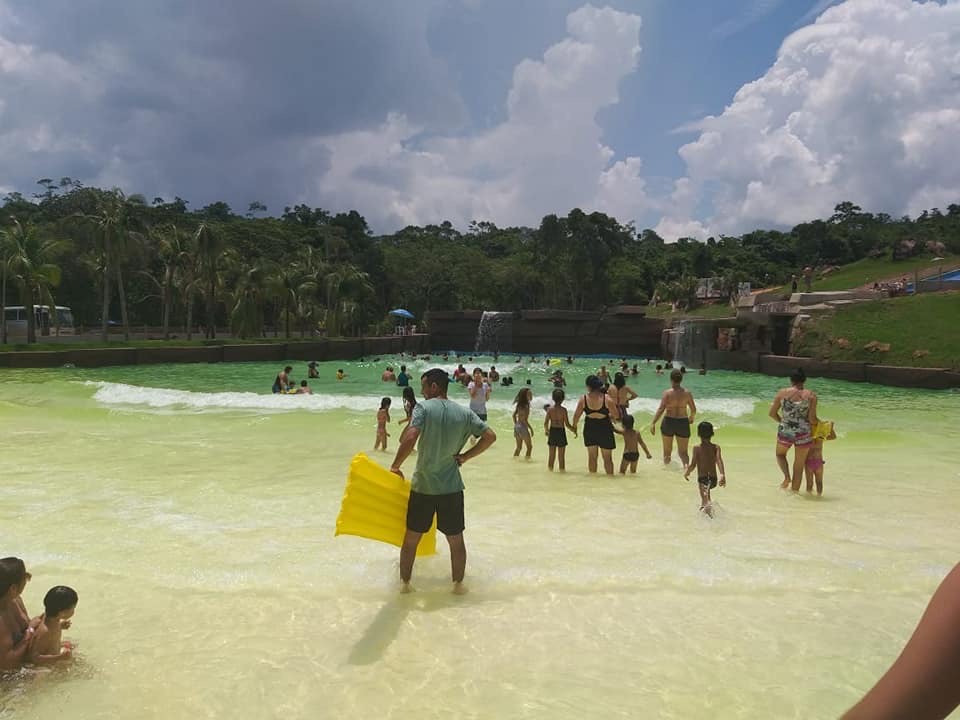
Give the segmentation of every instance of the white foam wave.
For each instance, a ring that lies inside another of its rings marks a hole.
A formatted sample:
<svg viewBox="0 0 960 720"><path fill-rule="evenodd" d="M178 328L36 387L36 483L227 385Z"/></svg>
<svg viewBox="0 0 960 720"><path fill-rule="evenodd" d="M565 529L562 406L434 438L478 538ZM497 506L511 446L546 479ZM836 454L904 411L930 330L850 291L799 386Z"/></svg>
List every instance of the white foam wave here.
<svg viewBox="0 0 960 720"><path fill-rule="evenodd" d="M214 411L251 410L278 412L303 411L321 412L335 410L374 411L379 407L381 395L349 395L327 394L300 395L261 394L249 392L202 392L141 386L107 382L87 382L86 385L96 387L93 399L102 404L113 406L139 406L157 409ZM706 398L696 400L700 414L718 415L734 418L752 414L756 402L749 398ZM654 414L659 404L658 399L638 398L631 403L630 409L633 414ZM513 411L513 391L509 397L491 399L487 406L490 412L509 414ZM537 395L532 405L535 412L551 402L549 395ZM572 414L577 398L569 398L566 404ZM466 405L467 398L454 395L453 399ZM394 405L400 412L399 399L395 399Z"/></svg>
<svg viewBox="0 0 960 720"><path fill-rule="evenodd" d="M144 406L157 409L188 409L208 411L251 410L280 412L301 410L320 411L343 409L368 411L379 408L380 400L379 396L262 394L247 392L202 392L137 386L119 383L101 382L87 382L98 388L93 397L94 401L113 406Z"/></svg>

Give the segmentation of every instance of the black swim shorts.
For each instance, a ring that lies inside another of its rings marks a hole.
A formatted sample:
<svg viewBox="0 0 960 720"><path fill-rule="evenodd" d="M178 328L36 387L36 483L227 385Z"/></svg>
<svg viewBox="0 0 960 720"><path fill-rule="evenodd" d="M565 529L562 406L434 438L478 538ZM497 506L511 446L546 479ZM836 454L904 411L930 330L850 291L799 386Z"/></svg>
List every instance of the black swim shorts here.
<svg viewBox="0 0 960 720"><path fill-rule="evenodd" d="M691 435L689 419L685 418L664 417L661 426L661 435L670 437L674 436L682 438L689 438Z"/></svg>
<svg viewBox="0 0 960 720"><path fill-rule="evenodd" d="M640 456L638 452L624 452L622 458L623 461L630 463L637 462Z"/></svg>
<svg viewBox="0 0 960 720"><path fill-rule="evenodd" d="M717 487L718 481L716 476L708 475L703 476L698 476L698 483L703 486L707 489L713 489Z"/></svg>
<svg viewBox="0 0 960 720"><path fill-rule="evenodd" d="M456 535L462 533L465 527L464 512L464 496L463 491L451 494L439 495L428 495L411 491L407 509L406 524L407 529L419 533L426 533L430 528L435 513L437 517L437 530L446 535Z"/></svg>

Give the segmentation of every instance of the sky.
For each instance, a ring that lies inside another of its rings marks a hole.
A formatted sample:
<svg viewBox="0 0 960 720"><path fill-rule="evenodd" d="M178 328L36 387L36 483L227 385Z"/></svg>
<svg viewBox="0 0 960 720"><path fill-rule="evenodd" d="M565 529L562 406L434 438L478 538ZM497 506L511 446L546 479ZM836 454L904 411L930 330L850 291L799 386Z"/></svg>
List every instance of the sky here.
<svg viewBox="0 0 960 720"><path fill-rule="evenodd" d="M544 214L598 210L673 239L737 234L757 228L786 228L830 213L841 200L897 217L960 201L960 0L612 0L607 4L565 0L161 0L150 4L122 0L0 0L0 192L37 193L36 179L71 177L88 184L168 199L181 196L195 209L223 199L241 214L253 200L264 203L272 215L300 202L335 212L357 209L378 233L448 220L463 229L472 221L537 226Z"/></svg>

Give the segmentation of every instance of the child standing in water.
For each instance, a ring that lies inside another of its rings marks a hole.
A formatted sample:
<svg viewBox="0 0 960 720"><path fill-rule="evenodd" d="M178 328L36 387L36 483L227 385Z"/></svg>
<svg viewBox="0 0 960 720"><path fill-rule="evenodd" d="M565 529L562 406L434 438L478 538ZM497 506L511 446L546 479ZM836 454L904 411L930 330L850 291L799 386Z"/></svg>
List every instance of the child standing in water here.
<svg viewBox="0 0 960 720"><path fill-rule="evenodd" d="M819 421L816 426L813 435L813 442L807 456L805 463L806 492L812 495L814 480L816 484L817 495L822 497L823 487L823 468L825 464L823 457L823 441L837 439L833 421Z"/></svg>
<svg viewBox="0 0 960 720"><path fill-rule="evenodd" d="M381 405L377 415L377 429L376 440L374 450L380 449L387 450L387 439L390 435L387 431L387 425L390 421L389 409L391 404L391 400L388 396L381 399Z"/></svg>
<svg viewBox="0 0 960 720"><path fill-rule="evenodd" d="M399 421L397 425L403 425L409 423L411 419L413 410L417 404L415 392L412 387L406 386L402 393L403 404L405 413L405 418Z"/></svg>
<svg viewBox="0 0 960 720"><path fill-rule="evenodd" d="M719 468L719 487L725 487L726 483L724 466L720 447L710 441L714 433L714 429L711 423L705 421L698 424L698 436L701 440L701 444L694 447L692 458L684 474L685 479L689 480L690 473L696 468L698 476L698 483L701 500L701 511L713 518L710 490L718 486L717 472Z"/></svg>
<svg viewBox="0 0 960 720"><path fill-rule="evenodd" d="M533 394L531 388L523 388L518 393L514 401L515 409L513 414L514 430L516 445L514 457L519 457L522 446L526 445L526 458L530 459L532 451L532 428L529 423L530 404L533 398Z"/></svg>
<svg viewBox="0 0 960 720"><path fill-rule="evenodd" d="M576 430L570 423L568 410L562 405L566 395L562 389L558 388L552 392L553 405L547 409L544 427L548 440L549 451L548 460L548 469L553 471L555 462L559 460L559 471L565 471L565 449L567 445L566 429L570 429L576 437Z"/></svg>
<svg viewBox="0 0 960 720"><path fill-rule="evenodd" d="M37 664L51 664L58 661L68 659L72 656L73 648L71 643L61 641L62 630L70 627L71 620L78 602L78 595L74 589L64 586L56 586L49 591L44 598L45 611L35 632L34 640L29 653L28 661Z"/></svg>
<svg viewBox="0 0 960 720"><path fill-rule="evenodd" d="M639 449L642 448L647 458L652 460L652 456L644 442L639 432L634 429L634 417L630 415L624 415L622 418L622 430L618 430L614 427L614 432L623 436L624 440L624 448L620 468L620 474L626 474L628 467L631 473L635 474L637 469L637 465L639 458Z"/></svg>

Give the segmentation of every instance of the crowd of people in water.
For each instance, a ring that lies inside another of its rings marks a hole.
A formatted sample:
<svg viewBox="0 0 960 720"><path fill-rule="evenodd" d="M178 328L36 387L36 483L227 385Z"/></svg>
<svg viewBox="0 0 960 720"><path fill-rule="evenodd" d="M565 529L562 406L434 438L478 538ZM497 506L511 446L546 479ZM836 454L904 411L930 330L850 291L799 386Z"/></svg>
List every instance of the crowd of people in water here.
<svg viewBox="0 0 960 720"><path fill-rule="evenodd" d="M642 454L650 461L653 456L643 437L646 430L653 437L660 431L663 464L672 463L675 449L687 479L696 472L702 511L712 516L711 490L726 486L726 472L721 447L714 442L715 428L709 421L694 422L698 413L692 392L682 385L688 369L661 364L609 360L586 378L584 391L571 408L567 408L567 382L562 366L575 364L574 357L541 359L532 355L526 363L550 368L551 401L543 406L542 432L547 444L547 468L565 472L568 433L581 438L587 451L587 471L597 473L601 464L606 475L636 473ZM777 423L775 460L782 475L781 487L798 493L806 480L806 493L822 495L824 467L823 444L837 437L832 424L818 418L816 393L805 387L806 377L800 368L790 377L790 385L777 393L768 413ZM511 388L514 377L499 372L494 364L487 369L474 365L474 357L452 356L456 365L447 380L466 391L469 409L482 421L488 421L487 405L496 388ZM531 378L512 397L513 456L532 459L536 431L532 423L534 396ZM669 375L670 386L661 394L659 406L648 425L641 423L629 407L638 396L627 380L640 374L642 365L649 366L656 376ZM406 364L386 364L380 381L400 387L403 413L398 425L408 425L418 402ZM377 411L374 449L387 452L393 397L383 397ZM291 378L292 366L286 366L276 377L273 388L274 393L313 393L305 379L298 385ZM309 379L319 377L318 364L312 361L307 367ZM622 445L618 467L614 459L619 435ZM430 362L433 357L413 355L409 359ZM336 370L337 382L348 377L343 369ZM443 354L436 358L450 364L451 355ZM699 444L689 448L694 432ZM789 450L795 451L792 464L788 459ZM524 358L517 356L514 365L522 364ZM705 365L697 373L706 375Z"/></svg>

